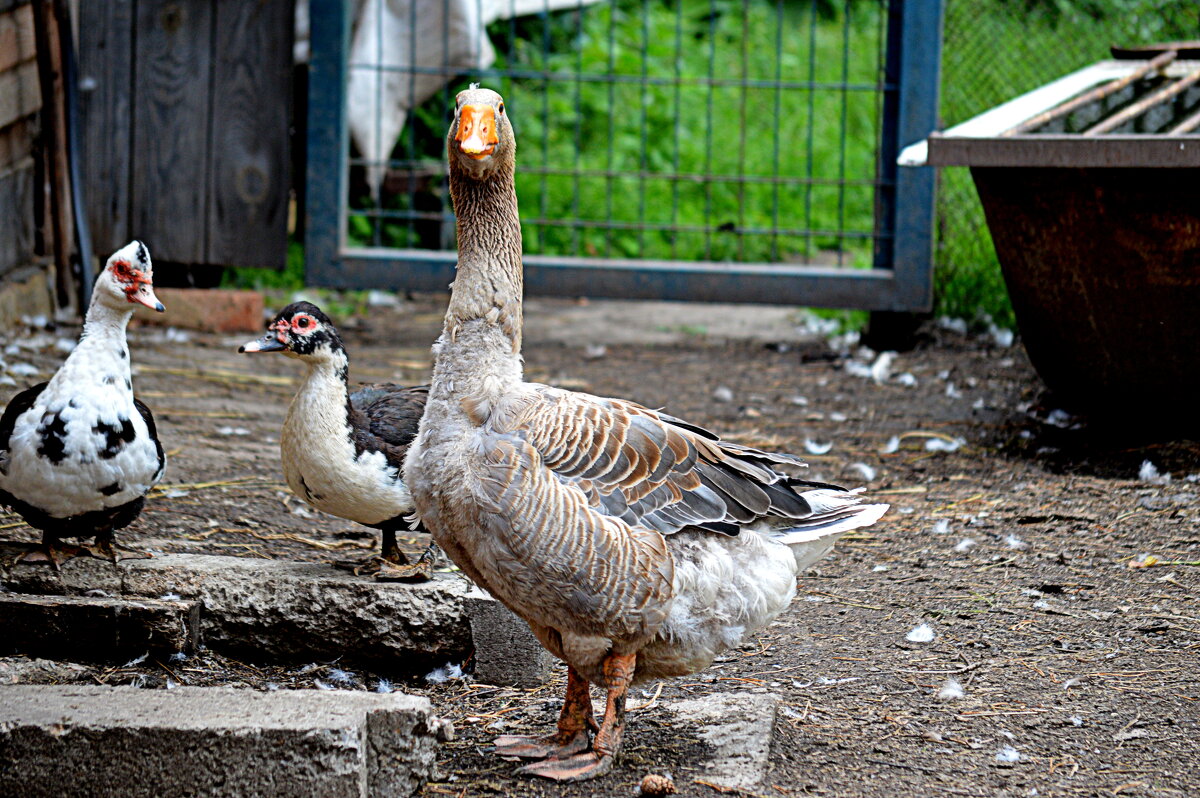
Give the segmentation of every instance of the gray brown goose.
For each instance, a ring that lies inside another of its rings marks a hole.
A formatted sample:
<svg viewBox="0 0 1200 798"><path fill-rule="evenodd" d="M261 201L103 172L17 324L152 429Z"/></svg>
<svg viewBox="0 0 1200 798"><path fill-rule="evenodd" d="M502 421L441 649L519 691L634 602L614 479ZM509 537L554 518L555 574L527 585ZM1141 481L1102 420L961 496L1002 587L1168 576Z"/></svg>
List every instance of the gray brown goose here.
<svg viewBox="0 0 1200 798"><path fill-rule="evenodd" d="M320 308L309 302L296 302L284 308L269 322L267 334L238 348L243 353L277 352L302 361L309 368L289 407L280 437L283 472L292 492L318 510L383 531L381 554L370 566L357 566L356 573L372 569L380 581L422 581L431 577L428 553L413 565L397 544L396 531L409 529L405 517L413 511L410 494L399 473L416 430L427 396L427 386L403 387L392 384L365 385L352 394L348 386L349 357L335 325Z"/></svg>
<svg viewBox="0 0 1200 798"><path fill-rule="evenodd" d="M528 622L545 647L568 664L568 686L556 733L543 738L502 737L496 741L496 753L534 759L522 772L559 780L587 779L608 771L622 742L626 690L636 681L694 673L771 621L794 598L798 572L827 552L841 533L876 522L888 506L862 503L851 491L798 478L799 458L730 443L695 425L637 404L524 382L522 371L522 241L514 185L515 139L501 96L475 87L459 94L447 141L451 195L457 219L458 265L442 333L434 347L435 363L428 402L404 471L418 514L442 549L472 579ZM592 716L589 683L606 690L605 715L598 726Z"/></svg>
<svg viewBox="0 0 1200 798"><path fill-rule="evenodd" d="M135 240L112 255L97 278L78 344L50 380L17 393L0 417L0 501L44 534L41 547L20 557L26 561L47 561L55 566L71 556L86 553L114 560L113 531L128 526L141 514L147 492L164 476L165 457L150 409L133 395L126 327L138 304L160 312L165 310L153 292L151 260L146 246ZM61 545L63 537L94 537L94 547Z"/></svg>

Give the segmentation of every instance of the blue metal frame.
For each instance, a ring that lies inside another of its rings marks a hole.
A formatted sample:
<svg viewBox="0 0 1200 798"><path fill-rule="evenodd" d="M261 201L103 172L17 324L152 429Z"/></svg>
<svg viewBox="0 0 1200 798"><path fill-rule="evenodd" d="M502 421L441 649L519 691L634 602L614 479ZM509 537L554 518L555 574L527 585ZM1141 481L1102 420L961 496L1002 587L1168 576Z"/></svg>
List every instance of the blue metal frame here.
<svg viewBox="0 0 1200 798"><path fill-rule="evenodd" d="M862 270L769 263L731 263L583 258L525 255L525 288L528 294L784 304L894 311L928 311L932 304L933 168L898 169L895 157L904 145L925 138L936 126L941 40L942 0L890 0L883 136L880 149L880 188L876 210L877 247L874 270ZM346 247L347 131L345 104L351 2L347 0L310 0L312 34L309 85L308 171L306 178L306 280L311 285L350 289L384 288L398 290L443 291L453 279L456 253L430 250Z"/></svg>

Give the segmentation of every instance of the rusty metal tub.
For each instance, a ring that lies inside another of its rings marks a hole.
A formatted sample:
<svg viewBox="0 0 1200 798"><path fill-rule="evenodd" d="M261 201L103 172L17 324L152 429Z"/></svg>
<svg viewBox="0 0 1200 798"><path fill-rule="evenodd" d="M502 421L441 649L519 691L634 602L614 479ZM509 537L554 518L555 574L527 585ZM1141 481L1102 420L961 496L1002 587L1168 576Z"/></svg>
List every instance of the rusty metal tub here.
<svg viewBox="0 0 1200 798"><path fill-rule="evenodd" d="M1118 414L1135 423L1195 421L1200 417L1200 135L1200 60L1181 60L1176 52L1147 61L1104 61L1067 76L905 150L900 159L903 165L970 165L1029 357L1042 378L1066 406L1104 415Z"/></svg>

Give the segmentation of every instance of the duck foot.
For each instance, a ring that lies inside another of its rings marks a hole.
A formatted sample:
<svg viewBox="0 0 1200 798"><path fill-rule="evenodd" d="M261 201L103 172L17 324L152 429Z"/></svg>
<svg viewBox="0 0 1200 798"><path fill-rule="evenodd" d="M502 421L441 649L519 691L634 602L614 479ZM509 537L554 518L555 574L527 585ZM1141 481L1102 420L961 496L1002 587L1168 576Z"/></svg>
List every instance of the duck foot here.
<svg viewBox="0 0 1200 798"><path fill-rule="evenodd" d="M561 782L577 782L598 777L610 772L614 762L614 756L593 751L588 751L568 757L548 759L526 765L516 770L518 774L537 776Z"/></svg>
<svg viewBox="0 0 1200 798"><path fill-rule="evenodd" d="M565 759L582 752L587 751L590 745L590 738L586 731L581 730L573 733L557 733L545 736L501 735L494 740L491 753L504 757L515 757L525 759Z"/></svg>
<svg viewBox="0 0 1200 798"><path fill-rule="evenodd" d="M16 557L12 562L13 564L22 563L37 565L49 565L56 571L60 570L62 564L76 557L91 553L86 547L55 542L44 542L32 547Z"/></svg>
<svg viewBox="0 0 1200 798"><path fill-rule="evenodd" d="M98 559L104 559L116 564L119 560L130 559L152 559L153 555L147 552L122 545L118 546L110 539L98 539L93 544L80 547L82 551Z"/></svg>

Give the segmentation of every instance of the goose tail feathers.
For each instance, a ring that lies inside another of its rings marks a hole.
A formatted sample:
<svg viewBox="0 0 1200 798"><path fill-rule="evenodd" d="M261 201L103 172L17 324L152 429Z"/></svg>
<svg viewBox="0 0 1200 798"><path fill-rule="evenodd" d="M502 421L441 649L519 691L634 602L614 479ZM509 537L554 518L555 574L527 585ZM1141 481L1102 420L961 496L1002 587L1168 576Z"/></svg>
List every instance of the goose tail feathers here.
<svg viewBox="0 0 1200 798"><path fill-rule="evenodd" d="M826 555L840 536L849 531L869 526L878 521L891 507L886 504L862 504L857 492L829 489L816 489L800 494L812 509L812 514L801 521L792 521L786 526L776 526L767 534L772 540L789 546L795 557L798 570L802 571Z"/></svg>

